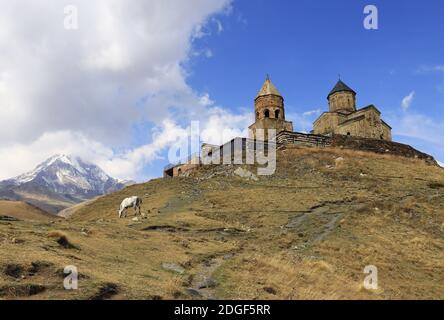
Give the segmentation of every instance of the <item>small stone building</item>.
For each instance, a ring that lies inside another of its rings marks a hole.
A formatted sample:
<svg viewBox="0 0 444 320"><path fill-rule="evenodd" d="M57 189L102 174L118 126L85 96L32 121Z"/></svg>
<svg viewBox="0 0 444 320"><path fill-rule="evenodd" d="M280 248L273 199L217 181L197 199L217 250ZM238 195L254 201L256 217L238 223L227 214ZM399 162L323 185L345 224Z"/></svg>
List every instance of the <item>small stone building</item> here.
<svg viewBox="0 0 444 320"><path fill-rule="evenodd" d="M293 131L293 123L285 120L284 98L283 97L268 77L267 78L259 93L255 99L255 123L249 127L253 140L257 138L257 129L264 129L264 137L258 137L267 139L268 129L275 129L277 134L283 131Z"/></svg>
<svg viewBox="0 0 444 320"><path fill-rule="evenodd" d="M337 134L366 138L392 141L391 127L381 119L381 113L373 104L358 110L356 108L356 92L340 80L327 97L329 105L329 111L322 114L314 123L314 128L313 133L318 135Z"/></svg>
<svg viewBox="0 0 444 320"><path fill-rule="evenodd" d="M186 173L186 172L194 170L201 166L201 164L200 155L193 155L183 160L178 163L172 164L167 165L164 169L164 178L171 177L176 177L181 176L181 175Z"/></svg>

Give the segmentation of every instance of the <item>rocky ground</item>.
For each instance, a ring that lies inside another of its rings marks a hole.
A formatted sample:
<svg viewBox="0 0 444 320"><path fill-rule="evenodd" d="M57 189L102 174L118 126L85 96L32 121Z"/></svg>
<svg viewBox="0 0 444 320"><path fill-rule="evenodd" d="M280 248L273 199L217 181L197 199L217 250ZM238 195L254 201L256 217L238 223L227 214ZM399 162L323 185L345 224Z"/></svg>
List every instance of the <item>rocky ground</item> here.
<svg viewBox="0 0 444 320"><path fill-rule="evenodd" d="M444 169L418 160L337 149L287 149L279 151L277 172L271 177L258 177L254 167L224 166L205 167L187 177L165 180L161 179L134 186L77 207L67 219L59 218L51 221L22 219L0 220L0 298L9 299L326 299L444 299ZM119 220L117 210L121 199L135 195L142 196L147 219L130 217ZM80 274L79 290L68 291L63 288L64 268L69 265L76 266ZM364 268L371 264L378 268L378 290L364 289Z"/></svg>

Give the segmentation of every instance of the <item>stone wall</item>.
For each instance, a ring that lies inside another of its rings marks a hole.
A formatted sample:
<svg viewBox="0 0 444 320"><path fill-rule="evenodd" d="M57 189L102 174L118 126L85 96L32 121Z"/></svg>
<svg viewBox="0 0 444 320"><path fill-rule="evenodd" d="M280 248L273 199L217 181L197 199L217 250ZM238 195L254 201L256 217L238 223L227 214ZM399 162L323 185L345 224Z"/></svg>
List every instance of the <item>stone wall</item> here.
<svg viewBox="0 0 444 320"><path fill-rule="evenodd" d="M283 98L279 96L275 95L269 95L265 96L261 96L255 99L256 122L257 121L265 118L276 118L276 114L278 116L277 119L283 120L285 119L284 102ZM265 111L268 111L268 117L265 115ZM278 111L278 114L275 112Z"/></svg>
<svg viewBox="0 0 444 320"><path fill-rule="evenodd" d="M178 177L183 174L187 172L195 169L201 166L201 164L199 163L194 163L188 162L190 163L181 164L164 170L164 178L173 177Z"/></svg>
<svg viewBox="0 0 444 320"><path fill-rule="evenodd" d="M379 139L392 141L391 130L381 119L380 114L378 110L370 107L370 108L361 109L352 115L344 122L340 124L335 132L336 134L349 135L366 138L375 139Z"/></svg>
<svg viewBox="0 0 444 320"><path fill-rule="evenodd" d="M269 142L258 140L243 138L238 137L228 142L216 149L212 151L211 155L207 155L202 157L202 162L208 164L209 162L218 163L223 163L227 161L234 161L237 165L236 161L244 162L247 157L247 151L252 156L256 157L258 153L264 154L263 153L267 154L269 150L276 150L276 142Z"/></svg>
<svg viewBox="0 0 444 320"><path fill-rule="evenodd" d="M433 157L427 154L421 152L408 145L390 141L378 139L370 139L336 134L329 136L283 131L276 136L276 143L266 143L259 151L261 153L265 152L267 155L269 149L280 148L290 145L305 147L331 147L348 149L371 152L382 154L388 154L410 158L421 159L432 165L438 165ZM255 157L258 151L257 149L257 141L250 139L240 138L236 138L219 147L215 147L210 154L206 154L195 163L190 162L174 166L167 167L164 172L164 177L177 177L189 171L210 163L211 157L213 160L220 159L214 164L221 164L228 159L236 164L241 164L246 163L247 150L250 150ZM209 161L207 164L206 159Z"/></svg>
<svg viewBox="0 0 444 320"><path fill-rule="evenodd" d="M252 137L256 139L263 139L268 140L268 135L265 131L265 136L261 137L256 135L256 129L274 129L278 132L285 131L293 131L293 123L285 120L284 99L280 96L272 94L268 95L260 96L255 99L255 107L256 121L249 128L252 132Z"/></svg>
<svg viewBox="0 0 444 320"><path fill-rule="evenodd" d="M248 128L250 129L254 139L259 139L263 138L261 137L257 134L257 129L263 129L264 131L263 135L264 135L263 139L268 140L268 129L274 129L276 130L276 134L282 131L293 131L293 123L288 121L277 119L265 118L257 121L252 125Z"/></svg>
<svg viewBox="0 0 444 320"><path fill-rule="evenodd" d="M325 112L314 122L313 129L313 133L317 135L322 135L335 132L335 131L341 122L343 122L346 116L340 113L337 113Z"/></svg>
<svg viewBox="0 0 444 320"><path fill-rule="evenodd" d="M390 154L394 155L420 159L426 160L429 163L437 165L435 159L431 156L427 154L421 152L408 145L403 144L395 142L377 139L371 139L363 138L341 135L333 135L331 147L335 147L367 151L383 154Z"/></svg>
<svg viewBox="0 0 444 320"><path fill-rule="evenodd" d="M329 111L332 112L345 111L352 112L356 111L356 97L354 93L350 92L338 92L331 95L328 100L329 102Z"/></svg>
<svg viewBox="0 0 444 320"><path fill-rule="evenodd" d="M381 139L391 141L392 139L391 128L383 121L382 121L380 112L372 105L349 114L338 113L332 112L328 112L321 115L314 123L314 134L318 134L322 135L327 134L339 134L374 139Z"/></svg>
<svg viewBox="0 0 444 320"><path fill-rule="evenodd" d="M327 136L290 132L282 132L276 136L277 144L281 147L285 147L285 145L291 145L315 147L334 147L364 151L373 152L381 154L389 154L411 158L422 159L431 164L437 164L434 158L427 154L421 152L408 145L390 141L378 139L371 139L335 134L331 136Z"/></svg>
<svg viewBox="0 0 444 320"><path fill-rule="evenodd" d="M278 145L284 145L288 144L301 146L318 147L326 147L330 146L332 142L332 138L328 136L320 135L308 134L293 132L284 131L276 135L276 141Z"/></svg>

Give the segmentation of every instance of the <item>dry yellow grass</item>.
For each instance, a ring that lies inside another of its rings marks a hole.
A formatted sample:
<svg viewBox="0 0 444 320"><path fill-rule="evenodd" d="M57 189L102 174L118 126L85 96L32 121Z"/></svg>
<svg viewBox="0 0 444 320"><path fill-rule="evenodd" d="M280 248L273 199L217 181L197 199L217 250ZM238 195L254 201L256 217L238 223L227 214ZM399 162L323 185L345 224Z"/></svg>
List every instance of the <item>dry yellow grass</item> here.
<svg viewBox="0 0 444 320"><path fill-rule="evenodd" d="M23 220L49 221L55 217L51 215L36 207L26 203L18 201L12 201L0 200L0 215L3 215L12 217Z"/></svg>
<svg viewBox="0 0 444 320"><path fill-rule="evenodd" d="M78 207L67 221L46 222L0 222L0 298L65 299L86 299L95 298L118 299L203 299L208 298L249 299L444 299L444 187L444 170L418 160L337 149L310 149L296 148L279 152L277 173L256 182L230 176L205 177L216 168L203 168L192 177L169 180L161 179L130 187ZM132 211L127 219L118 219L117 209L122 199L134 195L142 196L148 219L133 221ZM81 276L78 291L63 290L63 268L68 265L77 266ZM369 265L378 266L379 289L374 291L363 288L364 268ZM25 271L34 264L43 266L30 277ZM74 247L68 248L60 245L57 240L64 236ZM17 270L18 278L6 274L4 270ZM48 237L52 231L56 238ZM213 281L202 283L206 278Z"/></svg>

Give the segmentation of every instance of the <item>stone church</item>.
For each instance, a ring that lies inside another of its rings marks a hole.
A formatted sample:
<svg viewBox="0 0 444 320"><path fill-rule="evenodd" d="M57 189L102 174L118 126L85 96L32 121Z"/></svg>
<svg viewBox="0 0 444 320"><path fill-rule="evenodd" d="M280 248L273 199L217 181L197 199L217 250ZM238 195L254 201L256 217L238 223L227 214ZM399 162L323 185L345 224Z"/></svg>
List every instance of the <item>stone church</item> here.
<svg viewBox="0 0 444 320"><path fill-rule="evenodd" d="M430 156L415 149L410 146L392 141L391 127L381 119L381 112L373 105L358 109L356 107L356 92L340 80L338 82L327 97L329 110L321 115L314 123L314 130L310 133L294 132L293 123L286 120L283 96L268 77L255 99L255 123L250 126L250 138L241 137L235 138L221 145L202 144L200 155L194 157L190 157L174 164L170 164L164 168L164 178L177 177L185 175L208 163L203 160L215 157L220 164L226 157L233 161L233 155L241 154L242 160L247 158L247 150L261 153L271 145L275 145L279 148L284 148L289 146L318 147L331 147L352 149L385 154L389 154L425 160L430 163L436 165L436 161ZM273 142L264 144L264 149L258 147L258 142L268 141L267 129L276 129L276 136Z"/></svg>
<svg viewBox="0 0 444 320"><path fill-rule="evenodd" d="M391 127L381 119L381 113L373 104L358 110L356 107L356 92L345 84L342 80L339 80L327 97L329 106L329 110L321 115L314 123L312 134L319 135L332 135L337 134L365 138L386 140L392 141ZM287 132L293 132L293 123L285 120L285 116L284 99L276 87L267 76L267 78L255 100L255 123L249 127L252 133L252 137L260 139L256 133L257 129L276 129L276 133ZM267 135L263 138L267 139Z"/></svg>
<svg viewBox="0 0 444 320"><path fill-rule="evenodd" d="M340 80L338 82L329 94L327 98L329 106L329 111L322 114L314 123L314 128L313 133L322 135L329 134L336 134L349 135L359 137L392 141L391 127L381 119L381 113L373 104L357 110L356 105L356 92Z"/></svg>

